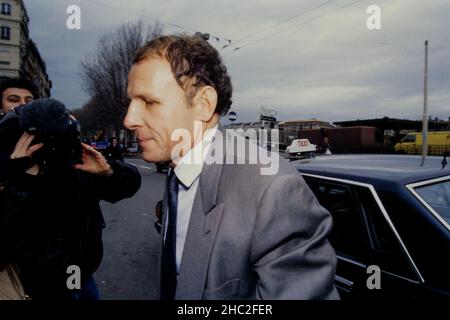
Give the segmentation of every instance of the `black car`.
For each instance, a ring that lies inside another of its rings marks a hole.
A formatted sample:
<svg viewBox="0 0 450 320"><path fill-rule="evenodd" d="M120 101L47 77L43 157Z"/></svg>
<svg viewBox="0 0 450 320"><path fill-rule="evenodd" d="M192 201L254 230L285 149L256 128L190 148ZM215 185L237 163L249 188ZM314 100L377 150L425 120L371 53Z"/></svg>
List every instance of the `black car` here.
<svg viewBox="0 0 450 320"><path fill-rule="evenodd" d="M337 254L338 259L336 281L336 285L343 299L365 299L369 298L413 300L432 299L450 299L450 168L442 157L427 157L425 164L421 167L421 157L400 155L331 155L293 162L323 206L329 210L333 217L334 225L329 239ZM379 271L378 288L374 288L371 276L375 275L377 267Z"/></svg>

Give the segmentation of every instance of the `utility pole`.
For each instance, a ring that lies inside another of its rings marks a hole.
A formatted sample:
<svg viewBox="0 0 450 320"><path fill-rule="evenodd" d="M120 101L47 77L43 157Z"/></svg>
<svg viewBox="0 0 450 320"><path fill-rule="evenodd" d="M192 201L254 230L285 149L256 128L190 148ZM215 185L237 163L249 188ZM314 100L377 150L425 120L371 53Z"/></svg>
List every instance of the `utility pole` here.
<svg viewBox="0 0 450 320"><path fill-rule="evenodd" d="M425 62L424 85L424 103L423 118L422 141L422 157L421 166L423 166L424 165L428 150L428 118L427 114L428 100L428 41L429 40L425 41Z"/></svg>

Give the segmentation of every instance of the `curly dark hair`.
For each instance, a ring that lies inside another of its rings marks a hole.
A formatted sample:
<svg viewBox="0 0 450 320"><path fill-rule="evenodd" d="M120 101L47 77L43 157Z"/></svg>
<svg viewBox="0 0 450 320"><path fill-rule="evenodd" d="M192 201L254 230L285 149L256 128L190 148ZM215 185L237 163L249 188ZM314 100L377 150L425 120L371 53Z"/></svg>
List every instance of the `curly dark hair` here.
<svg viewBox="0 0 450 320"><path fill-rule="evenodd" d="M161 58L165 58L171 66L175 78L179 85L185 89L187 98L190 104L198 88L205 85L211 86L216 90L218 97L218 101L215 112L223 116L227 114L232 104L232 87L231 80L217 50L213 47L205 40L199 36L181 35L172 35L168 36L162 36L150 41L139 50L132 64L138 63L149 57L154 56ZM195 89L193 93L189 88Z"/></svg>
<svg viewBox="0 0 450 320"><path fill-rule="evenodd" d="M28 90L32 94L34 98L38 98L39 96L39 91L34 82L24 78L9 78L5 77L0 79L0 99L3 95L4 91L5 91L10 88L16 88Z"/></svg>

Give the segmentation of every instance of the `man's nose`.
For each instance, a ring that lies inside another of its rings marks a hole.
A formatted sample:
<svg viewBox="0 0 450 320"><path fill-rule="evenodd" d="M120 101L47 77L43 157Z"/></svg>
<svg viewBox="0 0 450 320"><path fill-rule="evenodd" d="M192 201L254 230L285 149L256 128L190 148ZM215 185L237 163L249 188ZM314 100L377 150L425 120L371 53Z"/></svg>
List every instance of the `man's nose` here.
<svg viewBox="0 0 450 320"><path fill-rule="evenodd" d="M136 101L131 101L125 118L124 121L124 125L127 129L131 130L135 130L139 127L142 126L143 120L139 103L135 102Z"/></svg>

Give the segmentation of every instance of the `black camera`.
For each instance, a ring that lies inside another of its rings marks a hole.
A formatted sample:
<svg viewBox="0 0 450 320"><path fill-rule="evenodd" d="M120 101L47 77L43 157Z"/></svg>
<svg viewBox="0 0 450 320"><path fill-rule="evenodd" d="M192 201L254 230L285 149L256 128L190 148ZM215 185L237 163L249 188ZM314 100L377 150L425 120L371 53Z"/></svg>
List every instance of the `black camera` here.
<svg viewBox="0 0 450 320"><path fill-rule="evenodd" d="M0 178L6 178L8 171L9 159L18 141L25 131L36 136L31 144L43 143L43 147L33 154L32 158L38 164L43 167L61 167L68 168L78 163L82 163L82 149L80 137L80 129L79 122L73 117L68 109L59 101L52 99L41 99L18 107L8 112L1 117L0 122Z"/></svg>

